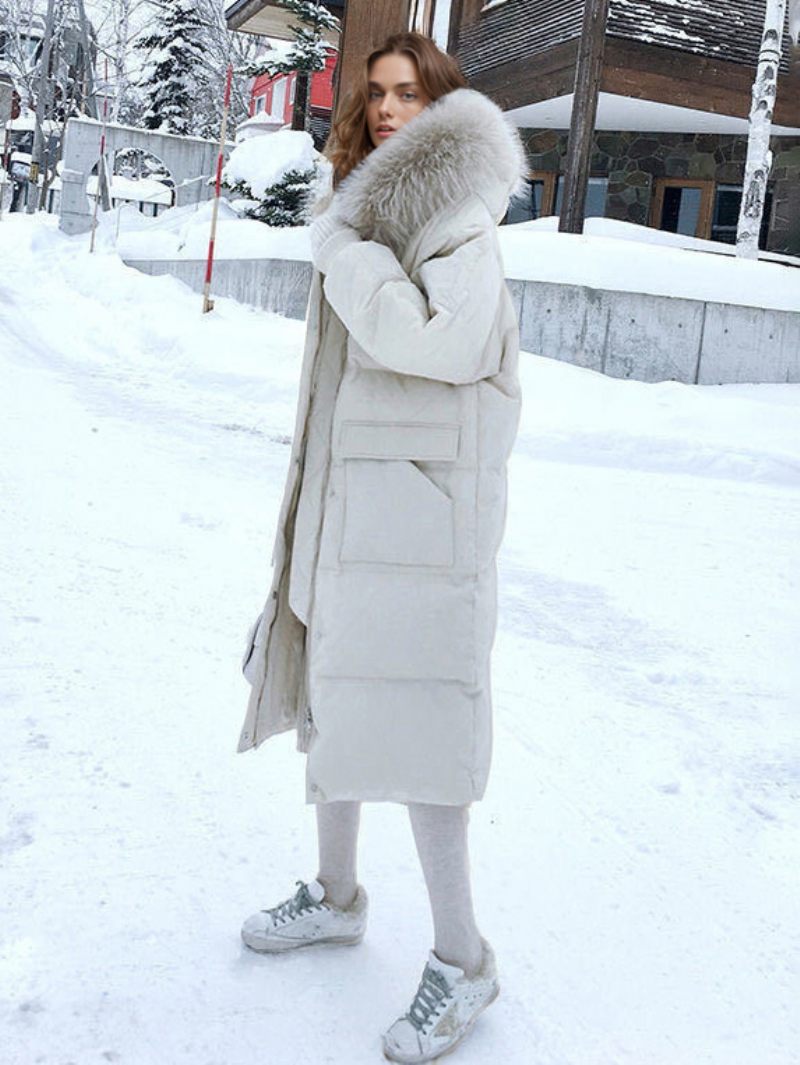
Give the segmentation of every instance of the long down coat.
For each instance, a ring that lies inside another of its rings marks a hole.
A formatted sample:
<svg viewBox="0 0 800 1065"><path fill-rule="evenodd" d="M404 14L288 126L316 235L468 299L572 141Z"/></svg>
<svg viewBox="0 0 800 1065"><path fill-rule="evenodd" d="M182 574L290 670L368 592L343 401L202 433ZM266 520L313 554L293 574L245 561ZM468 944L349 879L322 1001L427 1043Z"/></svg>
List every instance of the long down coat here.
<svg viewBox="0 0 800 1065"><path fill-rule="evenodd" d="M365 159L338 188L331 206L362 238L340 248L324 276L313 276L293 447L273 556L273 579L266 606L250 634L243 667L252 689L238 750L250 749L277 732L298 728L297 748L307 752L306 801L365 800L462 804L482 798L489 770L492 739L490 656L496 623L496 559L506 512L506 464L519 419L518 324L505 281L495 228L524 172L524 154L516 132L490 100L473 90L459 89L434 102Z"/></svg>

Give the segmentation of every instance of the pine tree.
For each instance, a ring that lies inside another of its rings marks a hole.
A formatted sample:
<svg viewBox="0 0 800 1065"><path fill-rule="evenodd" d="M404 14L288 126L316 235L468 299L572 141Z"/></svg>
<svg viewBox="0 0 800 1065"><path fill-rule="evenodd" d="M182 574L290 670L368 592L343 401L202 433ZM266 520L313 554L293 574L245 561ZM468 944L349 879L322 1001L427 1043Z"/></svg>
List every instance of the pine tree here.
<svg viewBox="0 0 800 1065"><path fill-rule="evenodd" d="M170 0L161 8L155 30L138 41L136 47L148 53L148 65L142 85L148 104L141 121L145 128L184 135L198 132L197 102L203 98L204 41L206 26L193 0Z"/></svg>
<svg viewBox="0 0 800 1065"><path fill-rule="evenodd" d="M266 189L262 198L245 212L246 217L260 221L274 227L286 227L302 225L308 223L308 207L316 175L314 170L293 170L288 172L277 182ZM240 184L233 191L246 196L252 195L248 185Z"/></svg>

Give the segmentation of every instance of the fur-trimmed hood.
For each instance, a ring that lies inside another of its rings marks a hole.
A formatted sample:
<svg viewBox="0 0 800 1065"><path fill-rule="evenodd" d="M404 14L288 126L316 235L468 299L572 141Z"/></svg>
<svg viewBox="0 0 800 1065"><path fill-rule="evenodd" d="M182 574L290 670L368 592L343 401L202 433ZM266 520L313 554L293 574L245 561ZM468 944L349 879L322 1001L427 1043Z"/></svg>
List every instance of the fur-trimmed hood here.
<svg viewBox="0 0 800 1065"><path fill-rule="evenodd" d="M506 209L508 199L520 189L526 172L525 153L517 131L487 96L471 89L457 89L433 102L378 149L373 150L341 184L333 200L333 209L365 239L377 240L398 251L434 217L476 195L484 202L495 221L499 221Z"/></svg>

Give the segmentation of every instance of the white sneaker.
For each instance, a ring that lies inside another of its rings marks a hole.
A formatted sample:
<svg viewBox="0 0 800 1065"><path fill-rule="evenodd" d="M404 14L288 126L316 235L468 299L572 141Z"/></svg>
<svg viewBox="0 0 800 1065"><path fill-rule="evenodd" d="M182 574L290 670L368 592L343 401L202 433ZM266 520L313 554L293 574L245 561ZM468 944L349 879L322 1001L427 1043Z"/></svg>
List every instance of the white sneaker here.
<svg viewBox="0 0 800 1065"><path fill-rule="evenodd" d="M325 901L325 888L318 880L307 883L297 880L298 889L292 897L272 908L263 910L251 916L244 922L241 933L244 943L253 950L266 953L281 952L317 944L356 944L363 938L366 925L368 902L366 892L359 886L354 900L346 910L338 908Z"/></svg>
<svg viewBox="0 0 800 1065"><path fill-rule="evenodd" d="M488 942L483 940L483 958L481 968L474 978L468 979L461 968L444 963L431 951L415 996L407 1013L395 1021L383 1036L383 1054L390 1060L403 1063L420 1063L429 1061L453 1050L470 1031L480 1013L493 1002L499 993L494 954Z"/></svg>

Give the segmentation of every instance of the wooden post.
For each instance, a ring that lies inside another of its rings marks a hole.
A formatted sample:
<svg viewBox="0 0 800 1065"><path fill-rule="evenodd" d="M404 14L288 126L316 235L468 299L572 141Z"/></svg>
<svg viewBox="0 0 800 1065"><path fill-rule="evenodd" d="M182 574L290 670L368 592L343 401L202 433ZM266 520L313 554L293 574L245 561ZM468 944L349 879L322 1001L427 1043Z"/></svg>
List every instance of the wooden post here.
<svg viewBox="0 0 800 1065"><path fill-rule="evenodd" d="M337 78L335 107L337 107L355 81L367 56L390 34L405 31L409 28L410 0L346 0L341 35L340 56Z"/></svg>
<svg viewBox="0 0 800 1065"><path fill-rule="evenodd" d="M583 24L576 65L574 92L559 228L561 232L583 233L585 201L588 184L592 145L602 70L609 0L585 0Z"/></svg>

